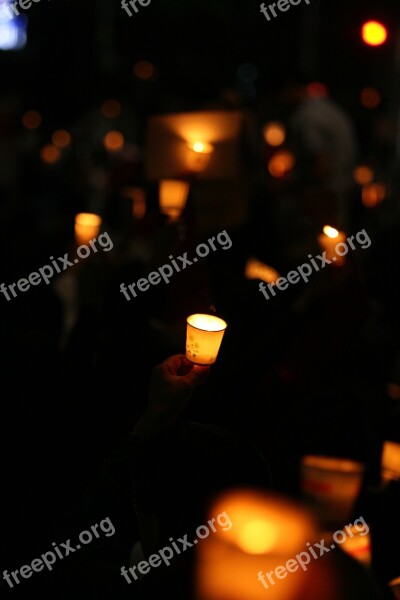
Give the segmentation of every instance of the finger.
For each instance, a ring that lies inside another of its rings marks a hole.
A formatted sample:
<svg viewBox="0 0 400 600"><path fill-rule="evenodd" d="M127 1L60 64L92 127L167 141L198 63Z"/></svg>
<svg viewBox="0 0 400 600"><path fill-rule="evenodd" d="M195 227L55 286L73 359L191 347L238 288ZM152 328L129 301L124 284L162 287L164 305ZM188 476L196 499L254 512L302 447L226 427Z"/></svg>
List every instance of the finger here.
<svg viewBox="0 0 400 600"><path fill-rule="evenodd" d="M199 385L204 383L208 376L210 370L210 366L204 366L194 365L192 370L188 374L183 377L186 382L193 386Z"/></svg>

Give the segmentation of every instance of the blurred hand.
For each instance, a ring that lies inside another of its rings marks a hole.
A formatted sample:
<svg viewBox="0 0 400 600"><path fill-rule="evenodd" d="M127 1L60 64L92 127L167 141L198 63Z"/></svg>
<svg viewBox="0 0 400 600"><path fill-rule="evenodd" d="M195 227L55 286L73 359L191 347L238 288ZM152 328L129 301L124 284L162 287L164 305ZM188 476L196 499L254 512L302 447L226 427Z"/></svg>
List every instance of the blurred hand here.
<svg viewBox="0 0 400 600"><path fill-rule="evenodd" d="M183 355L178 354L168 358L154 368L150 379L149 400L145 413L133 431L137 435L149 435L172 424L187 404L196 386L204 383L210 370L210 366L199 366L192 363Z"/></svg>

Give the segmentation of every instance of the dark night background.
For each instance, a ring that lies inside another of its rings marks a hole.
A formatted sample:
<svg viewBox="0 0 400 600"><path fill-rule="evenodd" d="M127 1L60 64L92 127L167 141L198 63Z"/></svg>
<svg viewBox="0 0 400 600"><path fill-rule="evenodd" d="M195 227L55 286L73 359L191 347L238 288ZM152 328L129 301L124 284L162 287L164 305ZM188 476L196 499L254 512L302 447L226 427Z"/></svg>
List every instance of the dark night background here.
<svg viewBox="0 0 400 600"><path fill-rule="evenodd" d="M18 569L51 548L52 542L65 540L86 527L81 506L83 494L107 456L126 437L146 406L148 381L153 366L170 355L184 351L184 323L187 312L208 311L212 305L229 324L222 351L205 387L198 390L186 416L246 434L264 453L278 491L298 496L298 461L304 453L323 453L353 458L367 463L367 484L359 505L382 529L388 526L368 491L376 486L383 439L400 440L400 361L398 304L399 212L400 4L393 0L311 0L309 7L303 1L268 23L255 0L153 0L130 18L116 0L42 0L24 12L27 19L27 44L22 50L0 51L0 282L14 282L72 248L75 213L99 209L114 241L114 251L86 262L76 274L79 300L78 317L66 342L61 344L64 308L53 288L42 284L8 303L0 294L1 378L1 536L0 571ZM255 283L240 280L246 258L254 253L285 275L316 248L311 245L301 258L302 234L294 256L274 222L280 198L296 198L296 181L275 182L268 176L261 131L267 121L289 122L289 108L280 103L279 91L286 82L297 75L326 84L331 97L351 118L358 144L358 164L368 164L375 171L375 181L386 185L386 197L379 206L365 207L360 188L354 185L349 233L366 228L373 242L370 250L356 252L343 276L318 274L310 288L313 299L304 312L292 309L307 287L301 284L266 304ZM232 250L213 255L202 266L175 277L170 286L151 291L127 304L119 292L120 281L133 281L151 271L140 257L141 248L180 253L206 238L197 230L190 202L184 221L184 243L158 212L156 185L145 180L145 145L149 116L199 110L210 108L241 108L253 118L250 170L249 218L231 230ZM44 597L62 598L57 562L52 573L38 573L10 591L3 580L0 596L28 598L36 591ZM382 585L400 574L399 549L380 558L387 537L380 532L377 537L376 575ZM120 191L126 186L144 186L148 195L147 213L142 222L135 222ZM73 141L54 164L45 164L40 153L57 129L69 130ZM360 35L361 24L370 19L383 21L389 32L388 42L379 48L365 46ZM110 129L119 129L125 137L126 152L112 156L103 148L102 137ZM367 86L378 89L382 99L372 110L360 104L360 91ZM101 115L102 102L112 99L121 103L121 114L112 120ZM23 126L22 117L29 109L41 113L41 126L31 130ZM84 600L115 600L112 589Z"/></svg>

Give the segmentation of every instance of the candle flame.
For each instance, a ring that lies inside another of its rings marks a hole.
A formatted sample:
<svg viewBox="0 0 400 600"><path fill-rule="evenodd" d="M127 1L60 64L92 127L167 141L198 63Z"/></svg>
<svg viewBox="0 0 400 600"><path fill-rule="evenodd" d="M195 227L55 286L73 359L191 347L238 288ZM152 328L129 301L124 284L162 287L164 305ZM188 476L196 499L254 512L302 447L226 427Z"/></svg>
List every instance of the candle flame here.
<svg viewBox="0 0 400 600"><path fill-rule="evenodd" d="M328 226L324 226L323 231L328 237L333 239L338 237L339 236L339 232L337 229L330 227L332 226L326 225Z"/></svg>
<svg viewBox="0 0 400 600"><path fill-rule="evenodd" d="M213 145L205 142L197 141L189 145L189 147L195 152L199 154L210 154L212 153L214 149Z"/></svg>
<svg viewBox="0 0 400 600"><path fill-rule="evenodd" d="M206 331L214 332L223 330L227 327L227 323L223 320L217 317L211 315L203 314L195 314L188 317L187 322L193 327Z"/></svg>

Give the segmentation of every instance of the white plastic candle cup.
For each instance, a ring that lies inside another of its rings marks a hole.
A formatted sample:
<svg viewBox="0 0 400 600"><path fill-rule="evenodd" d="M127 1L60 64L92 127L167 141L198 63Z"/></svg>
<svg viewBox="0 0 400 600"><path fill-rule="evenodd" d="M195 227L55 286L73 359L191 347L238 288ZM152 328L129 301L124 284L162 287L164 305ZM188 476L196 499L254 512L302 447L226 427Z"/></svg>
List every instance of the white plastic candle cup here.
<svg viewBox="0 0 400 600"><path fill-rule="evenodd" d="M301 486L304 495L314 509L320 520L321 524L328 527L343 523L350 518L356 501L360 493L365 469L362 463L346 459L332 457L308 455L302 458L301 471Z"/></svg>
<svg viewBox="0 0 400 600"><path fill-rule="evenodd" d="M215 363L227 325L223 319L207 314L193 314L187 318L186 351L186 357L192 362L199 365L209 365Z"/></svg>

